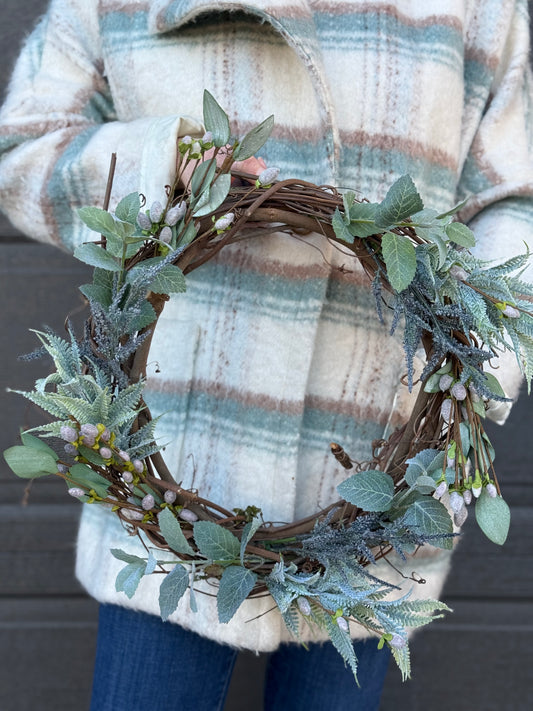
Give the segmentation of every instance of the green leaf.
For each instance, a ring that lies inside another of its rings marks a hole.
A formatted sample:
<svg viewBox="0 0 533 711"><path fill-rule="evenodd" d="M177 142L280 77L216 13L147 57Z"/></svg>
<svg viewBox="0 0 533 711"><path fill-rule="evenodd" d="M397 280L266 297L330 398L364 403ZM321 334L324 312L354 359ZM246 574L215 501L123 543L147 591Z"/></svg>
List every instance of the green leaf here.
<svg viewBox="0 0 533 711"><path fill-rule="evenodd" d="M349 216L350 216L349 230L352 235L361 238L365 238L382 231L376 224L374 219L376 214L377 204L373 203L354 203L350 210Z"/></svg>
<svg viewBox="0 0 533 711"><path fill-rule="evenodd" d="M429 476L425 475L420 475L416 480L413 486L419 491L423 494L431 494L435 490L436 486L434 479Z"/></svg>
<svg viewBox="0 0 533 711"><path fill-rule="evenodd" d="M234 560L239 558L240 552L240 540L229 531L220 526L215 523L207 521L199 521L194 524L194 539L202 555L207 558L215 561Z"/></svg>
<svg viewBox="0 0 533 711"><path fill-rule="evenodd" d="M476 242L474 233L464 224L457 222L452 222L444 228L447 236L450 240L463 247L470 248L475 246Z"/></svg>
<svg viewBox="0 0 533 711"><path fill-rule="evenodd" d="M80 485L85 487L88 489L94 489L97 495L103 498L107 497L110 482L85 464L78 463L70 468L69 474L66 480L71 485Z"/></svg>
<svg viewBox="0 0 533 711"><path fill-rule="evenodd" d="M79 454L85 459L89 462L97 466L104 466L105 464L103 457L98 452L91 448L84 445L79 445L78 450Z"/></svg>
<svg viewBox="0 0 533 711"><path fill-rule="evenodd" d="M209 91L205 90L203 97L203 118L205 127L207 131L211 131L213 135L213 142L216 147L223 147L228 143L230 136L230 131L229 120L227 115L214 98Z"/></svg>
<svg viewBox="0 0 533 711"><path fill-rule="evenodd" d="M163 508L158 515L158 519L161 532L167 543L171 549L178 553L194 556L195 554L184 535L180 525L177 519L169 508Z"/></svg>
<svg viewBox="0 0 533 711"><path fill-rule="evenodd" d="M230 566L225 569L220 581L219 590L217 596L217 602L218 618L220 623L228 623L232 618L253 588L257 579L257 574L247 569L240 566Z"/></svg>
<svg viewBox="0 0 533 711"><path fill-rule="evenodd" d="M130 563L123 568L117 575L115 583L115 588L118 593L122 591L131 599L135 593L141 580L145 573L146 567L146 563L141 560L141 562Z"/></svg>
<svg viewBox="0 0 533 711"><path fill-rule="evenodd" d="M386 265L387 273L387 277L393 289L399 292L403 291L412 281L416 273L416 252L413 243L406 237L388 232L383 235L382 242L383 257Z"/></svg>
<svg viewBox="0 0 533 711"><path fill-rule="evenodd" d="M437 450L431 449L426 449L421 451L411 458L406 460L407 466L408 464L404 477L406 482L410 487L414 486L420 476L430 476L430 473L433 469L432 464L439 453ZM440 459L441 463L442 468L442 459Z"/></svg>
<svg viewBox="0 0 533 711"><path fill-rule="evenodd" d="M101 305L105 308L107 308L111 305L112 299L112 295L110 291L104 287L94 284L89 283L80 286L79 290L89 301L93 301Z"/></svg>
<svg viewBox="0 0 533 711"><path fill-rule="evenodd" d="M417 234L431 242L431 243L437 247L439 257L437 267L439 270L445 265L448 254L448 247L444 238L445 234L443 230L430 229L426 230L422 230L416 229Z"/></svg>
<svg viewBox="0 0 533 711"><path fill-rule="evenodd" d="M178 237L176 247L179 248L186 246L192 242L197 235L197 231L195 227L193 222L191 221L187 226L184 231L181 232Z"/></svg>
<svg viewBox="0 0 533 711"><path fill-rule="evenodd" d="M133 563L139 565L145 563L144 559L140 557L133 554L130 554L125 551L121 549L110 549L111 554L117 559L127 563Z"/></svg>
<svg viewBox="0 0 533 711"><path fill-rule="evenodd" d="M174 293L183 293L186 289L185 278L180 268L172 264L166 264L158 273L154 280L149 285L150 289L155 293L169 294Z"/></svg>
<svg viewBox="0 0 533 711"><path fill-rule="evenodd" d="M91 266L97 267L108 271L119 272L121 271L121 266L119 261L101 247L93 243L85 243L75 248L74 257Z"/></svg>
<svg viewBox="0 0 533 711"><path fill-rule="evenodd" d="M346 223L349 224L350 214L350 208L355 204L356 192L348 190L342 194L343 203L344 211L344 215Z"/></svg>
<svg viewBox="0 0 533 711"><path fill-rule="evenodd" d="M93 231L106 237L116 237L117 235L116 223L112 215L106 210L95 207L82 207L77 210L79 216L86 225Z"/></svg>
<svg viewBox="0 0 533 711"><path fill-rule="evenodd" d="M31 446L23 445L16 445L4 451L4 457L8 465L15 474L22 478L34 478L57 473L56 456Z"/></svg>
<svg viewBox="0 0 533 711"><path fill-rule="evenodd" d="M332 217L331 223L334 231L337 238L349 244L353 244L354 240L353 236L349 230L344 218L344 217L337 207Z"/></svg>
<svg viewBox="0 0 533 711"><path fill-rule="evenodd" d="M216 172L216 163L214 159L210 160L206 160L196 167L191 179L191 198L193 202L198 200L210 187Z"/></svg>
<svg viewBox="0 0 533 711"><path fill-rule="evenodd" d="M211 186L209 193L209 198L208 202L193 213L193 217L199 217L207 215L217 209L227 197L231 184L231 174L224 174L219 176Z"/></svg>
<svg viewBox="0 0 533 711"><path fill-rule="evenodd" d="M155 311L149 302L147 301L141 305L139 314L131 320L128 329L128 333L131 334L142 330L156 321L156 315Z"/></svg>
<svg viewBox="0 0 533 711"><path fill-rule="evenodd" d="M404 175L397 180L390 188L384 200L378 205L375 215L375 221L378 226L384 228L388 227L404 220L414 214L422 210L424 206L414 183L409 175Z"/></svg>
<svg viewBox="0 0 533 711"><path fill-rule="evenodd" d="M419 533L427 535L440 535L453 533L453 525L449 514L445 506L438 500L429 497L425 497L416 501L410 505L405 515L405 525L412 527ZM432 545L446 549L452 549L452 538L437 539L432 541Z"/></svg>
<svg viewBox="0 0 533 711"><path fill-rule="evenodd" d="M165 576L160 586L159 597L159 605L162 618L165 622L168 618L177 608L179 601L187 590L189 582L189 577L187 572L182 565L178 564Z"/></svg>
<svg viewBox="0 0 533 711"><path fill-rule="evenodd" d="M21 440L23 445L39 451L48 453L51 457L52 456L56 462L59 458L57 454L51 447L38 437L31 434L25 432L21 432Z"/></svg>
<svg viewBox="0 0 533 711"><path fill-rule="evenodd" d="M456 205L448 211L444 213L437 215L437 219L442 219L447 217L452 216L458 212L466 205L470 198L470 195L461 202Z"/></svg>
<svg viewBox="0 0 533 711"><path fill-rule="evenodd" d="M130 224L135 225L136 219L141 208L140 198L139 193L135 192L129 194L120 201L117 206L115 212L116 217L125 222Z"/></svg>
<svg viewBox="0 0 533 711"><path fill-rule="evenodd" d="M438 373L434 373L428 377L424 384L424 389L423 387L424 392L429 393L435 393L440 391L440 380L442 376Z"/></svg>
<svg viewBox="0 0 533 711"><path fill-rule="evenodd" d="M380 512L387 511L390 507L394 494L394 480L387 474L377 470L368 470L354 475L337 486L337 490L344 499L349 502L368 512Z"/></svg>
<svg viewBox="0 0 533 711"><path fill-rule="evenodd" d="M243 530L241 538L240 551L240 555L241 565L244 565L244 559L246 546L253 537L255 533L261 524L261 519L258 517L254 517L251 521L246 524Z"/></svg>
<svg viewBox="0 0 533 711"><path fill-rule="evenodd" d="M236 160L243 161L255 155L257 151L261 149L270 136L274 125L274 116L271 115L247 133L234 151L234 157Z"/></svg>
<svg viewBox="0 0 533 711"><path fill-rule="evenodd" d="M486 488L484 488L476 502L475 511L476 520L483 533L493 542L499 545L503 545L507 538L510 525L510 511L509 507L502 497L498 496L491 498L487 492Z"/></svg>
<svg viewBox="0 0 533 711"><path fill-rule="evenodd" d="M498 380L492 373L483 371L487 382L487 386L492 393L498 396L503 397L507 397L503 389Z"/></svg>

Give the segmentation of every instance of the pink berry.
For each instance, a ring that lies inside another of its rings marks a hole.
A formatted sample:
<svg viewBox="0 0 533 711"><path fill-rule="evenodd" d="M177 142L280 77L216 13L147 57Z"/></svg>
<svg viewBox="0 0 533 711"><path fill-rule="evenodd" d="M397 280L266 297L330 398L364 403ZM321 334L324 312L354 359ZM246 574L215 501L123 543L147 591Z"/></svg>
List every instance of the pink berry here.
<svg viewBox="0 0 533 711"><path fill-rule="evenodd" d="M143 509L148 511L149 510L153 509L155 505L155 500L153 495L149 494L147 494L142 500L141 504Z"/></svg>
<svg viewBox="0 0 533 711"><path fill-rule="evenodd" d="M176 500L177 496L176 492L175 492L171 490L167 490L166 492L165 490L164 498L165 502L169 504L173 504Z"/></svg>
<svg viewBox="0 0 533 711"><path fill-rule="evenodd" d="M69 426L62 426L60 429L60 437L64 440L71 443L75 442L78 438L78 433L73 427Z"/></svg>
<svg viewBox="0 0 533 711"><path fill-rule="evenodd" d="M184 508L178 512L179 517L186 521L190 523L194 523L198 520L198 516L192 511L188 509Z"/></svg>

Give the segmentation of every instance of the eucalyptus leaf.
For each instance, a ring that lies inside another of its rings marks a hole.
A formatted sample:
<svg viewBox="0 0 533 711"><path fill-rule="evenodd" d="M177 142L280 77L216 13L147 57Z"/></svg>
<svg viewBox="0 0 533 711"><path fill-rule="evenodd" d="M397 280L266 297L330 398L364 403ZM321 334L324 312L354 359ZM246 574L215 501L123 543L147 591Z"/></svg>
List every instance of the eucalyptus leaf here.
<svg viewBox="0 0 533 711"><path fill-rule="evenodd" d="M223 147L228 143L230 136L230 131L229 120L227 115L209 91L205 90L203 96L203 119L206 130L211 132L213 136L213 142L216 147Z"/></svg>
<svg viewBox="0 0 533 711"><path fill-rule="evenodd" d="M461 246L468 248L474 247L476 243L475 236L471 229L459 222L453 222L446 226L445 231L449 240Z"/></svg>
<svg viewBox="0 0 533 711"><path fill-rule="evenodd" d="M159 595L159 604L162 620L166 621L171 614L176 610L179 602L188 588L189 582L189 576L187 572L181 564L177 564L164 578L160 586Z"/></svg>
<svg viewBox="0 0 533 711"><path fill-rule="evenodd" d="M194 551L189 544L176 517L169 508L163 508L158 515L159 526L162 534L171 549L178 553L194 556Z"/></svg>
<svg viewBox="0 0 533 711"><path fill-rule="evenodd" d="M206 160L199 164L194 171L191 180L191 202L196 203L205 191L209 189L215 175L216 169L216 163L214 159Z"/></svg>
<svg viewBox="0 0 533 711"><path fill-rule="evenodd" d="M5 450L3 454L8 465L17 476L30 479L52 474L57 473L57 457L50 453L28 445L16 445Z"/></svg>
<svg viewBox="0 0 533 711"><path fill-rule="evenodd" d="M98 466L103 466L105 463L103 458L98 452L91 448L84 445L79 445L78 450L80 456L84 458L89 462Z"/></svg>
<svg viewBox="0 0 533 711"><path fill-rule="evenodd" d="M492 373L484 371L484 375L486 379L487 383L486 384L489 390L495 395L501 397L507 397L503 389L498 380Z"/></svg>
<svg viewBox="0 0 533 711"><path fill-rule="evenodd" d="M221 205L228 195L231 185L231 174L223 174L218 177L211 186L209 193L209 199L205 204L194 211L193 216L195 217L199 217L207 215L217 209Z"/></svg>
<svg viewBox="0 0 533 711"><path fill-rule="evenodd" d="M510 508L501 496L497 496L493 498L488 494L486 488L484 488L476 502L475 509L475 514L478 525L489 540L499 545L503 545L507 538L510 525Z"/></svg>
<svg viewBox="0 0 533 711"><path fill-rule="evenodd" d="M89 489L93 489L97 495L103 498L107 498L110 482L87 465L82 463L77 463L70 468L68 476L66 480L72 486L80 485Z"/></svg>
<svg viewBox="0 0 533 711"><path fill-rule="evenodd" d="M31 434L25 432L21 432L21 438L22 444L36 450L48 453L51 457L52 456L56 462L59 458L56 452L47 444L41 439Z"/></svg>
<svg viewBox="0 0 533 711"><path fill-rule="evenodd" d="M471 445L471 437L470 426L466 422L462 422L459 426L460 433L461 439L461 446L462 452L465 457L468 456Z"/></svg>
<svg viewBox="0 0 533 711"><path fill-rule="evenodd" d="M368 512L380 512L387 511L390 507L394 494L394 482L390 475L377 470L369 470L358 473L352 476L338 485L337 490L344 499L349 502Z"/></svg>
<svg viewBox="0 0 533 711"><path fill-rule="evenodd" d="M178 235L176 247L179 248L185 247L193 241L197 234L197 231L195 227L193 222L191 221L183 231Z"/></svg>
<svg viewBox="0 0 533 711"><path fill-rule="evenodd" d="M120 272L122 269L120 262L103 248L93 243L85 243L77 247L74 251L74 257L91 266L114 272Z"/></svg>
<svg viewBox="0 0 533 711"><path fill-rule="evenodd" d="M221 578L217 598L217 602L218 618L220 623L228 623L232 618L253 588L257 579L257 574L252 571L240 566L230 566L225 569Z"/></svg>
<svg viewBox="0 0 533 711"><path fill-rule="evenodd" d="M416 273L416 253L414 244L406 237L388 232L382 236L382 246L383 256L386 266L388 279L391 285L396 291L400 292L407 288L412 281Z"/></svg>
<svg viewBox="0 0 533 711"><path fill-rule="evenodd" d="M397 180L389 189L385 198L377 207L375 215L375 222L378 227L387 228L402 221L423 209L423 203L413 182L409 175L404 175Z"/></svg>
<svg viewBox="0 0 533 711"><path fill-rule="evenodd" d="M439 392L440 388L440 380L442 376L438 373L434 373L428 377L424 384L424 392L429 393L434 393Z"/></svg>
<svg viewBox="0 0 533 711"><path fill-rule="evenodd" d="M133 192L124 197L118 204L115 211L115 215L121 220L132 225L135 225L138 214L141 208L141 205L139 193Z"/></svg>
<svg viewBox="0 0 533 711"><path fill-rule="evenodd" d="M234 157L236 160L243 161L255 155L264 145L270 136L274 125L274 116L271 115L247 133L234 151Z"/></svg>
<svg viewBox="0 0 533 711"><path fill-rule="evenodd" d="M240 540L230 532L217 524L209 521L199 521L194 524L194 539L202 555L210 560L219 561L235 560L240 558Z"/></svg>

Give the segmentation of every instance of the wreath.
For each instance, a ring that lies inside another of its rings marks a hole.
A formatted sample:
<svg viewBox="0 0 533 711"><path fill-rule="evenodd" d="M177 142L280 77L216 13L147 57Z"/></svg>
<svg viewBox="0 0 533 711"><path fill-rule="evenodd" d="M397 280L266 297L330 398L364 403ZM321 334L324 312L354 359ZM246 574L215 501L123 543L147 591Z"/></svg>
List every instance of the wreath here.
<svg viewBox="0 0 533 711"><path fill-rule="evenodd" d="M495 453L482 424L489 401L507 399L496 378L482 367L506 347L514 351L529 384L533 373L533 318L529 310L533 287L519 278L529 259L529 252L497 265L479 260L468 250L476 244L472 231L453 219L464 203L443 214L424 207L410 176L400 177L380 204L358 199L356 193L296 180L277 180L277 169L267 167L258 178L232 169L233 163L253 156L267 140L274 124L271 116L240 140L230 140L229 118L209 93L204 92L204 137L179 139L180 166L165 206L155 201L148 209L138 192L122 198L112 215L107 209L114 171L112 161L104 209L84 207L78 215L102 239L79 246L73 256L95 268L93 282L80 287L91 311L80 339L67 324L67 339L50 332L36 332L44 353L51 355L56 369L23 395L57 419L21 434L22 444L7 449L3 456L16 475L28 479L54 473L64 479L71 495L88 504L110 507L130 533L143 541L146 558L113 549L112 554L126 564L116 579L116 588L132 598L142 577L162 572L159 599L162 619L170 617L188 588L191 608L195 608L194 583L207 580L216 596L220 623L227 623L246 598L270 593L290 631L297 637L302 621L325 631L355 675L358 666L350 640L349 620L365 626L391 649L405 679L410 673L407 628L426 624L448 607L434 600L389 599L396 586L372 576L367 567L395 550L402 557L425 544L451 549L455 526L463 525L473 499L478 525L494 543L504 544L509 526L510 511L501 494L493 464ZM413 358L422 343L426 361L409 421L386 440L374 441L371 461L355 464L340 443L331 443L332 454L351 475L337 487L341 499L303 520L281 525L264 521L257 505L231 511L174 482L155 439L155 422L143 399L147 360L157 320L170 294L185 291L185 276L237 239L281 231L305 240L305 233L319 233L351 254L363 266L375 297L377 316L383 323L383 308L393 310L392 332L403 318L408 387L414 384ZM64 440L58 453L43 440L48 437ZM187 185L181 180L187 166L194 168Z"/></svg>

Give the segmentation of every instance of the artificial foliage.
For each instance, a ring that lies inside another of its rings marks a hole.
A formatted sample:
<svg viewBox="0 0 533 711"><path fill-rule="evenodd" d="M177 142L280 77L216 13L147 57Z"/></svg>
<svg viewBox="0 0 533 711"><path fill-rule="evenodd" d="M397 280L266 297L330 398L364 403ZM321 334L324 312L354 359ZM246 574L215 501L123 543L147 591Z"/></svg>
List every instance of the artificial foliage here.
<svg viewBox="0 0 533 711"><path fill-rule="evenodd" d="M66 481L69 493L85 503L106 506L119 516L128 532L140 538L147 553L143 558L117 549L110 552L124 564L116 580L116 589L131 598L144 575L160 575L159 602L162 619L169 618L188 589L191 609L196 610L195 583L207 580L216 596L220 623L228 623L247 597L269 593L291 632L298 638L302 624L325 631L356 676L357 664L350 638L349 622L361 624L391 649L404 678L410 675L407 629L425 625L449 608L435 600L412 601L407 592L373 576L369 565L393 552L404 558L425 544L449 549L474 500L477 524L494 543L504 544L511 519L494 470L495 453L482 424L489 401L507 399L496 378L482 367L506 348L514 351L529 385L533 374L533 318L530 312L533 286L521 278L529 252L498 265L480 260L468 250L476 244L472 231L454 218L461 205L444 214L425 207L409 175L399 178L379 204L357 199L355 191L341 191L296 180L277 181L277 170L268 167L258 178L234 171L233 163L256 154L274 126L272 116L239 140L231 138L228 117L209 93L204 92L204 137L182 137L178 144L180 160L175 183L169 190L167 204L151 203L135 192L123 198L113 213L93 206L81 209L78 216L101 237L76 249L74 256L95 268L92 282L79 287L91 310L82 335L77 337L69 325L66 339L50 332L35 332L42 346L34 355L49 354L56 368L31 391L20 393L51 415L53 421L21 434L22 443L3 453L13 472L24 479L56 474ZM257 502L231 512L174 482L155 439L156 423L143 400L146 364L156 323L169 295L185 291L186 275L236 239L283 230L290 233L315 232L351 251L367 272L376 304L376 317L382 321L385 307L393 312L392 330L402 327L408 386L414 385L413 356L423 346L427 359L409 423L375 446L371 462L354 463L339 443L331 443L332 454L350 475L338 486L340 500L304 520L281 525L264 522ZM63 443L60 456L45 439L58 437Z"/></svg>

